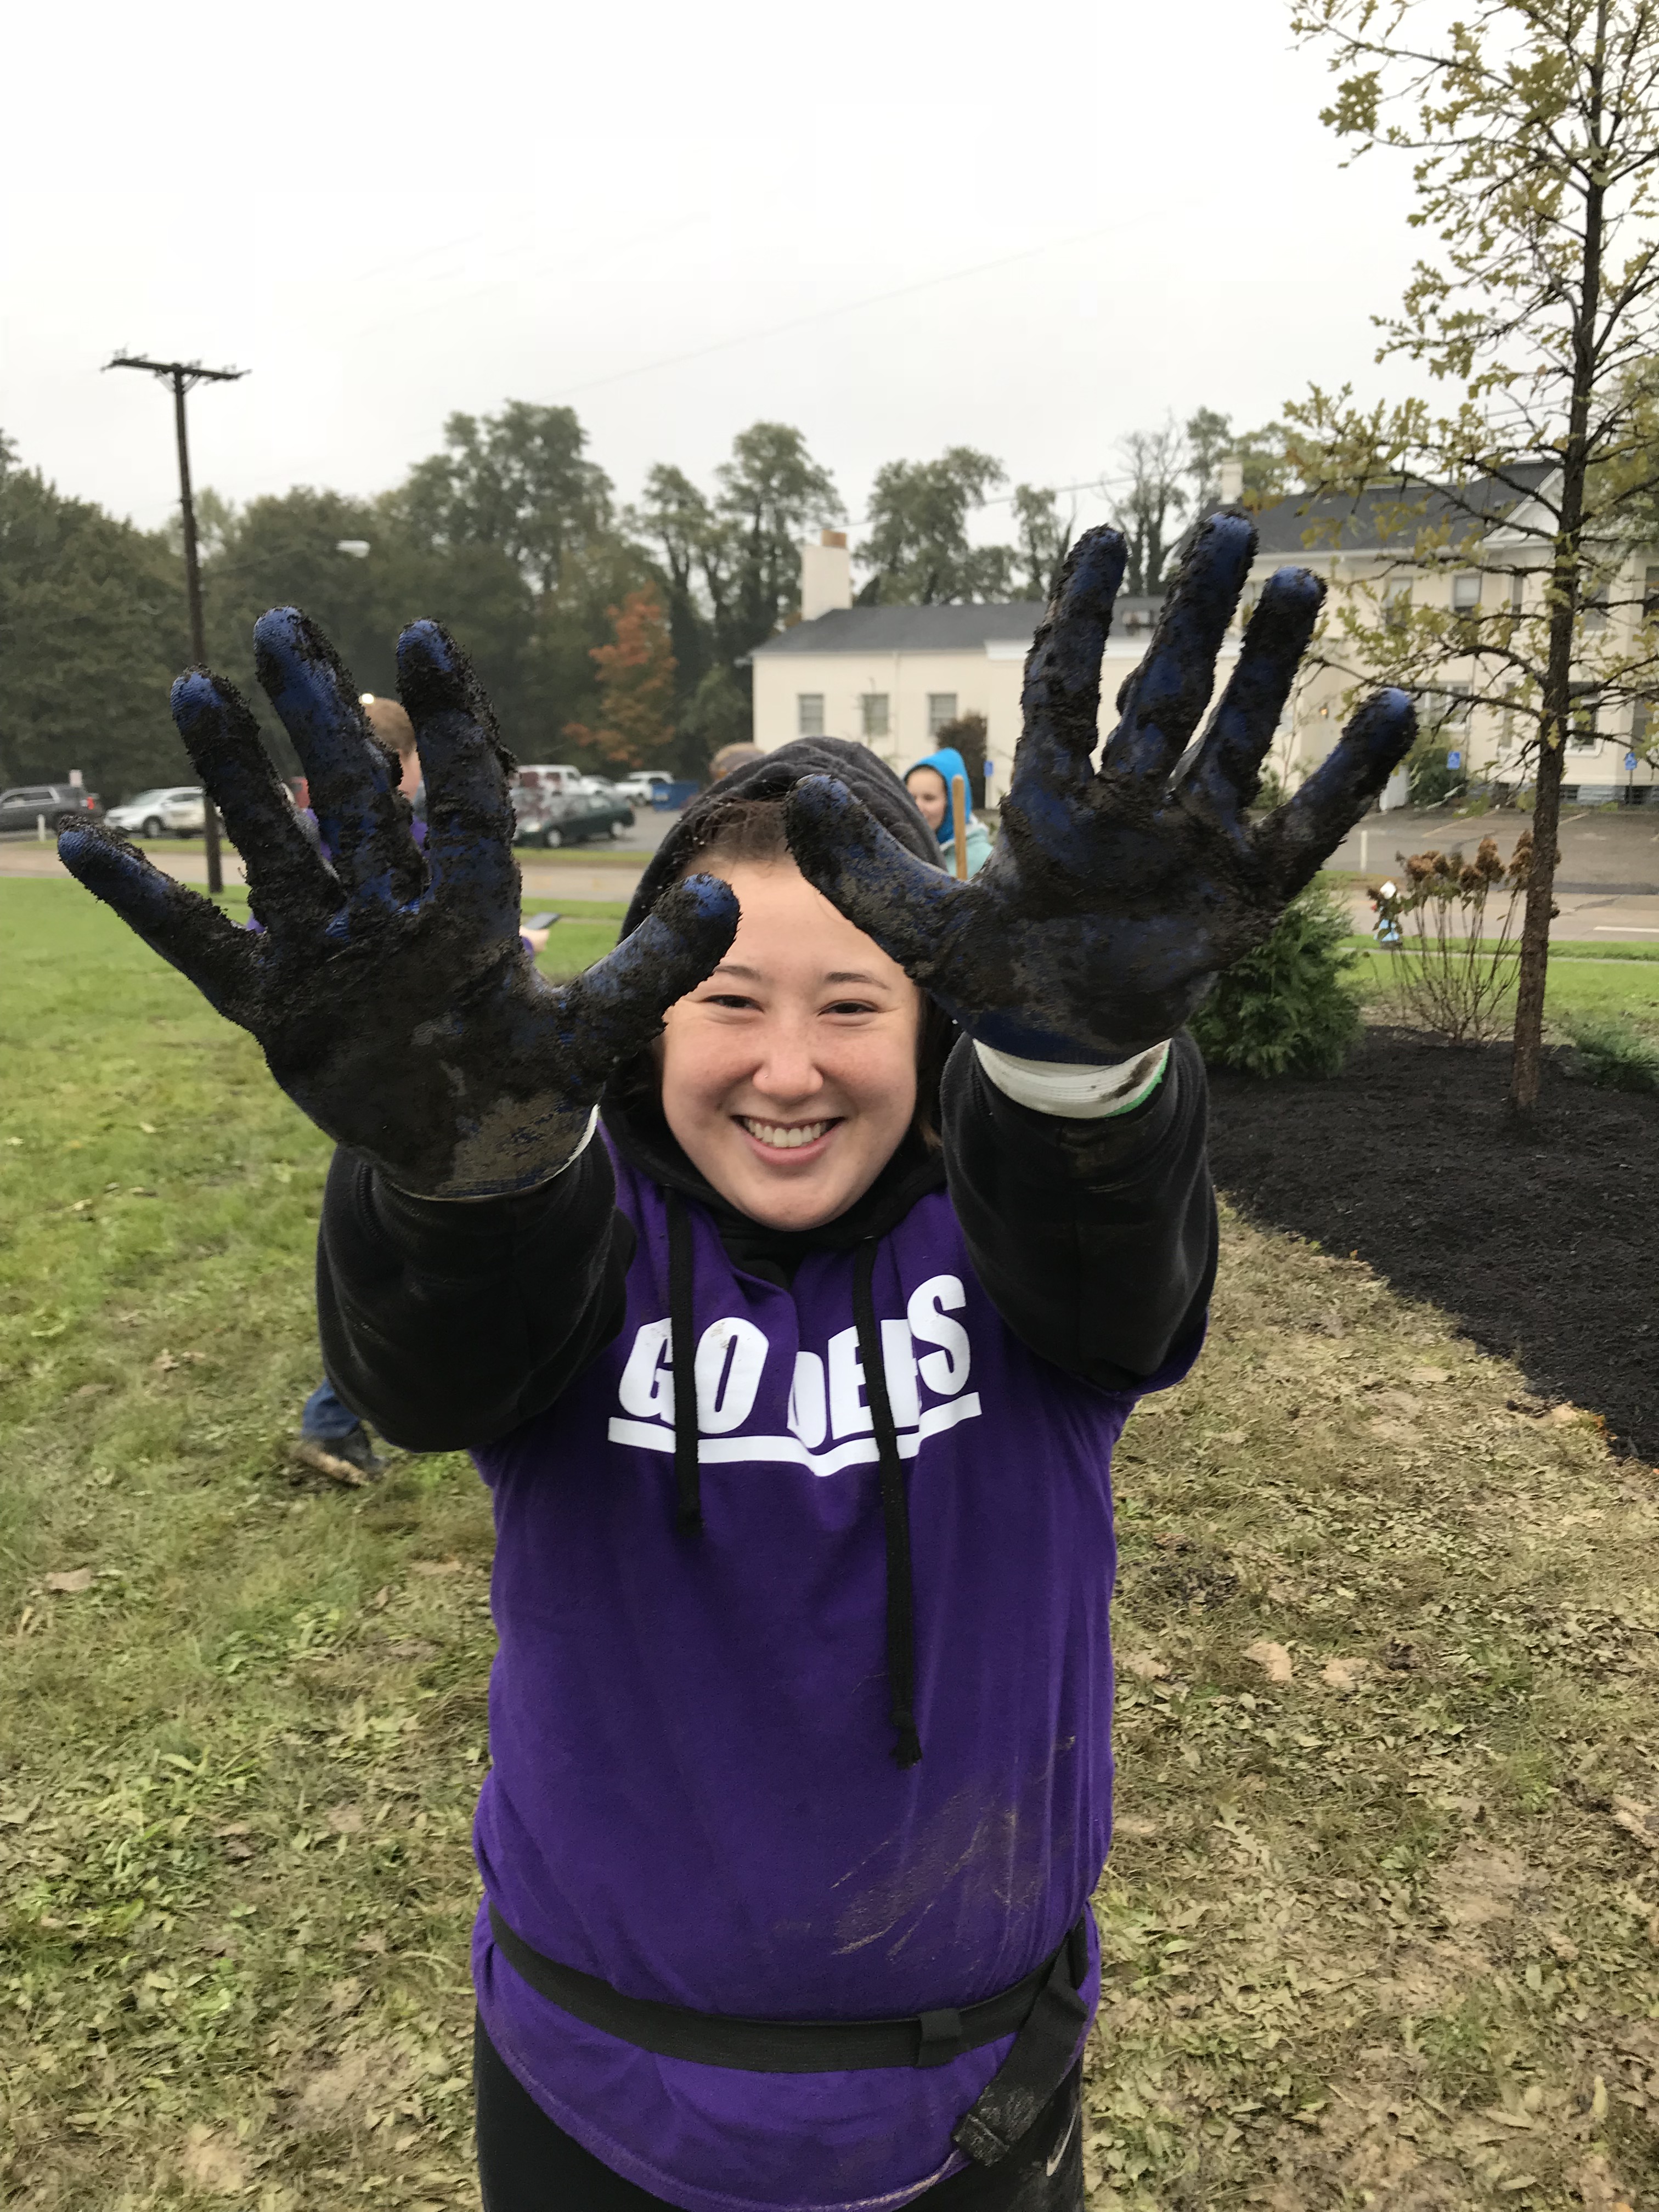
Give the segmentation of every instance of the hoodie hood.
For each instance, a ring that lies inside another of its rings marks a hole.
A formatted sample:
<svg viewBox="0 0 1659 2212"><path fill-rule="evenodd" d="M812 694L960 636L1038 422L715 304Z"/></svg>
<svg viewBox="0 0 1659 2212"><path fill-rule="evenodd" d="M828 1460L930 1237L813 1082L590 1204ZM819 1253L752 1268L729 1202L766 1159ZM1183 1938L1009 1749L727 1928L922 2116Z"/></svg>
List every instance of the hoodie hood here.
<svg viewBox="0 0 1659 2212"><path fill-rule="evenodd" d="M965 821L973 820L972 781L963 757L957 749L944 746L918 759L905 771L907 785L909 774L921 768L932 768L942 777L947 796L946 811L936 836L938 843L942 846L951 842L953 832L953 811L950 799L953 777L962 777L964 785Z"/></svg>
<svg viewBox="0 0 1659 2212"><path fill-rule="evenodd" d="M718 1195L693 1166L666 1126L648 1055L613 1075L602 1103L603 1119L616 1146L630 1163L666 1188L694 1200L713 1215L734 1259L766 1278L787 1282L806 1250L848 1249L888 1232L925 1191L942 1186L945 1177L942 1154L912 1133L906 1138L868 1190L846 1213L811 1231L780 1231L754 1222ZM690 801L648 864L626 914L621 933L625 938L641 923L662 891L684 871L711 812L733 799L781 799L797 781L816 774L835 775L913 854L939 866L939 847L897 775L863 745L847 740L811 738L792 742L739 768Z"/></svg>
<svg viewBox="0 0 1659 2212"><path fill-rule="evenodd" d="M823 775L836 777L902 844L919 858L939 865L937 843L898 775L865 746L851 740L807 738L791 742L742 766L690 800L646 868L628 910L621 933L625 938L641 925L664 890L684 871L711 812L735 799L780 799L805 777ZM965 773L957 754L944 755L957 761L957 773Z"/></svg>

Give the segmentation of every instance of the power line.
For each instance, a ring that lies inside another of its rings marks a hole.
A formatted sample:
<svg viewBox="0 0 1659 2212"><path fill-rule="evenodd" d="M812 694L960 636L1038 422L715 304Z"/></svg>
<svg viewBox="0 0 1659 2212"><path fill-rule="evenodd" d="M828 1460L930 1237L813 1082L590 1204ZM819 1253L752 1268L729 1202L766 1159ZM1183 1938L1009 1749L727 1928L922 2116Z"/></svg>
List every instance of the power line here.
<svg viewBox="0 0 1659 2212"><path fill-rule="evenodd" d="M775 337L841 314L853 313L1018 263L1060 247L1078 245L1105 234L1113 226L1105 225L1057 240L1046 240L1036 246L993 260L921 280L883 293L812 312L761 330L745 332L671 356L663 357L566 387L557 396L567 398L661 369L694 362L739 345L757 344Z"/></svg>

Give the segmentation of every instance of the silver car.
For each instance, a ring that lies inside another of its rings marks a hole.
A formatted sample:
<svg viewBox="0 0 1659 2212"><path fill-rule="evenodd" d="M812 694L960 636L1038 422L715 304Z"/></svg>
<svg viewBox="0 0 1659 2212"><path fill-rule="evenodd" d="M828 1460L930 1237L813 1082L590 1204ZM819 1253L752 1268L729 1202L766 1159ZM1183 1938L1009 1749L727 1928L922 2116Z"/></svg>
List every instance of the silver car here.
<svg viewBox="0 0 1659 2212"><path fill-rule="evenodd" d="M128 834L156 839L168 834L182 836L203 834L206 824L202 790L196 787L171 787L149 789L106 811L106 819L110 826Z"/></svg>

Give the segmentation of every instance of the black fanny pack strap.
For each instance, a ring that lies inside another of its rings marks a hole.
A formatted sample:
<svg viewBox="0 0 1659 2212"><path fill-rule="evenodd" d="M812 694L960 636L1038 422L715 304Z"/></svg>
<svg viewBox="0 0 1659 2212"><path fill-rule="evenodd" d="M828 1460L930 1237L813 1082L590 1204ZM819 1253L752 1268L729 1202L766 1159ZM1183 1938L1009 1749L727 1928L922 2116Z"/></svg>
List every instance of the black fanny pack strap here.
<svg viewBox="0 0 1659 2212"><path fill-rule="evenodd" d="M1080 1919L1054 1957L1001 1995L969 2007L886 2021L777 2021L714 2014L623 1995L606 1982L546 1958L516 1933L491 1903L488 1913L495 1945L520 1978L562 2009L625 2042L659 2055L752 2072L811 2073L939 2065L1011 2034L1016 2038L1008 2058L955 2134L960 2147L980 2163L994 2163L1023 2134L1065 2075L1085 2014L1078 1990L1088 1967L1085 1923Z"/></svg>
<svg viewBox="0 0 1659 2212"><path fill-rule="evenodd" d="M990 2166L1004 2158L1031 2126L1069 2072L1088 2014L1079 1990L1088 1968L1085 1923L1081 1917L1059 1950L1031 2010L1003 2064L952 2133L952 2142L978 2165Z"/></svg>

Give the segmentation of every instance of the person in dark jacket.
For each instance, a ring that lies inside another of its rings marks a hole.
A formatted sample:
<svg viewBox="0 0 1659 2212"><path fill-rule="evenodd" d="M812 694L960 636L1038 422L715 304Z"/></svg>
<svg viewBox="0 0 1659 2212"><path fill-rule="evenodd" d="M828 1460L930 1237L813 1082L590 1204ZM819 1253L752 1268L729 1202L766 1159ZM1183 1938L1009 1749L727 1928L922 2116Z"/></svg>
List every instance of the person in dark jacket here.
<svg viewBox="0 0 1659 2212"><path fill-rule="evenodd" d="M647 870L616 951L568 988L547 986L520 946L504 763L477 685L435 624L404 633L399 667L432 800L424 856L326 642L291 610L257 626L259 673L305 757L332 868L289 838L247 709L201 672L179 679L174 710L199 772L234 825L265 933L249 938L112 836L66 834L66 863L262 1042L276 1079L337 1141L319 1244L319 1310L327 1367L343 1401L412 1449L471 1448L496 1510L491 1756L475 1833L484 1896L474 1936L478 2158L487 2212L577 2212L667 2203L690 2212L840 2212L897 2205L1074 2212L1083 2204L1079 2067L1098 1984L1090 1899L1110 1838L1111 1449L1139 1395L1176 1382L1198 1352L1216 1259L1200 1063L1181 1025L1216 969L1258 941L1409 745L1413 718L1399 693L1371 702L1297 797L1254 831L1243 812L1320 603L1314 579L1287 569L1264 588L1235 672L1188 774L1173 785L1255 549L1247 520L1224 513L1200 532L1098 772L1091 765L1102 644L1124 556L1113 532L1080 540L1027 667L1025 727L994 859L973 884L951 883L898 780L861 747L804 740L739 770L686 812Z"/></svg>

